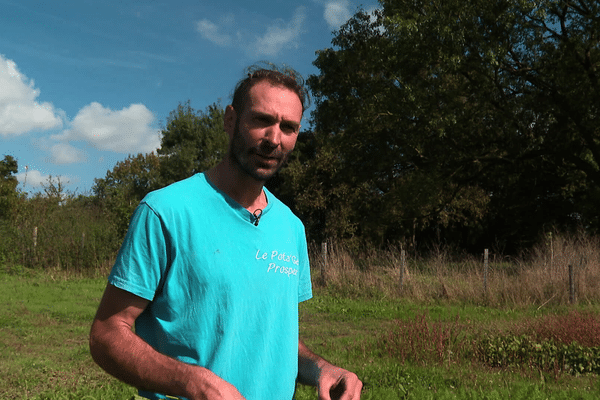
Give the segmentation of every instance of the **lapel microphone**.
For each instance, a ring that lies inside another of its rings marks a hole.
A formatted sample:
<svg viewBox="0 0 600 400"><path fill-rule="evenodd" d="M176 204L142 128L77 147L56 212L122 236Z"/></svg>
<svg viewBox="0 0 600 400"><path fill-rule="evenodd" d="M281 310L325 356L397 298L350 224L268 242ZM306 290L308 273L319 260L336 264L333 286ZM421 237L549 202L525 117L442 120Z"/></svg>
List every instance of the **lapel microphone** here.
<svg viewBox="0 0 600 400"><path fill-rule="evenodd" d="M253 214L254 218L255 218L254 223L255 226L258 226L260 219L262 215L262 209L256 209Z"/></svg>

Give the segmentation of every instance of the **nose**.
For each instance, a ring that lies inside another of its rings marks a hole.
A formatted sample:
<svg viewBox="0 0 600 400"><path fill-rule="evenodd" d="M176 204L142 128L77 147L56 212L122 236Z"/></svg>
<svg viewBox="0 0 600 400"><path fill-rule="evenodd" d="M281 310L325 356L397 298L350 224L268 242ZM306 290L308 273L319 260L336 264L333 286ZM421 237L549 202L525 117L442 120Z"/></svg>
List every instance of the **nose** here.
<svg viewBox="0 0 600 400"><path fill-rule="evenodd" d="M277 124L274 124L267 128L265 132L265 136L264 140L272 147L275 148L279 146L281 142L281 138L283 133Z"/></svg>

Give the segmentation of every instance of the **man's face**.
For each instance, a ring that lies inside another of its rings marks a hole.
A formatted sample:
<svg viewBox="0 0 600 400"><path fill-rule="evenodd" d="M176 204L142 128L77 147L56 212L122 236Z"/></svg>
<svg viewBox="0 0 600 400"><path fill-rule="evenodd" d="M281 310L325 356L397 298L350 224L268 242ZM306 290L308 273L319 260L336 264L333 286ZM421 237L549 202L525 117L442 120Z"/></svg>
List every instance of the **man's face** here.
<svg viewBox="0 0 600 400"><path fill-rule="evenodd" d="M258 83L250 89L249 95L244 110L238 113L230 107L226 110L225 121L226 130L230 137L230 147L229 154L233 162L246 174L258 181L264 182L274 175L282 166L295 146L302 116L302 105L297 95L293 91L281 86L273 86L266 81Z"/></svg>

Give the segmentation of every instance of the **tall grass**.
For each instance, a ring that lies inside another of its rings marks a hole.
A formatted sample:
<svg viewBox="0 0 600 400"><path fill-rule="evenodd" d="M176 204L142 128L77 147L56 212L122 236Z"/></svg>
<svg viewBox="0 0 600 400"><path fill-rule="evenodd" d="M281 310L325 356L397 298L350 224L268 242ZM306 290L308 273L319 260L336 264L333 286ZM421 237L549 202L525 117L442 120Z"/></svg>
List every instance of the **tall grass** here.
<svg viewBox="0 0 600 400"><path fill-rule="evenodd" d="M581 304L598 304L600 299L600 238L592 236L548 234L534 248L518 257L510 258L491 252L488 273L484 274L483 257L456 253L441 246L430 250L427 255L408 254L402 282L400 286L401 247L391 246L384 250L368 249L358 253L339 243L328 243L327 261L323 256L320 243L311 245L309 250L313 269L314 285L329 290L337 296L406 298L420 303L443 302L511 307L535 306L541 308L570 303L569 280L569 265L573 269L576 301ZM114 213L96 203L92 197L67 195L55 188L46 191L46 195L20 199L16 212L7 220L0 220L0 266L13 270L21 268L50 269L79 272L104 273L111 267L122 240ZM38 234L34 240L34 229Z"/></svg>
<svg viewBox="0 0 600 400"><path fill-rule="evenodd" d="M434 248L427 257L406 255L406 268L400 285L401 248L392 246L386 250L354 254L342 245L329 242L326 261L323 256L320 245L312 245L311 249L314 285L348 296L366 297L379 296L402 297L418 302L427 303L439 301L443 302L488 305L500 307L525 307L534 306L539 308L570 304L569 267L572 266L576 301L581 304L600 304L600 238L581 235L553 235L547 237L534 248L518 257L508 259L499 254L490 254L488 273L484 274L483 250L480 257L462 254L456 255L444 248Z"/></svg>

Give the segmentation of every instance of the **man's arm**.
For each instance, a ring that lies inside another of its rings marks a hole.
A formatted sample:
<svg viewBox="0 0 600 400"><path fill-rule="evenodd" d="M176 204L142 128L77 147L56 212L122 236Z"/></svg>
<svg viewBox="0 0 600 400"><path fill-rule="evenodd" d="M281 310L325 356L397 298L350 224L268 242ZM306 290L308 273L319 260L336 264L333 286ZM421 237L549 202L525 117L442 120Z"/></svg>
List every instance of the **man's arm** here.
<svg viewBox="0 0 600 400"><path fill-rule="evenodd" d="M202 399L226 399L244 400L236 388L207 369L183 363L159 353L132 331L134 322L147 306L149 301L109 284L106 288L90 331L90 351L95 362L107 372L128 384L141 389L176 396L186 397L191 400Z"/></svg>
<svg viewBox="0 0 600 400"><path fill-rule="evenodd" d="M313 352L299 339L298 380L299 383L307 385L316 386L318 391L319 400L359 400L362 388L362 383L354 373L335 366Z"/></svg>

